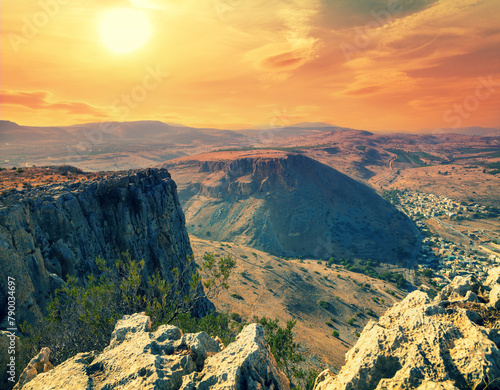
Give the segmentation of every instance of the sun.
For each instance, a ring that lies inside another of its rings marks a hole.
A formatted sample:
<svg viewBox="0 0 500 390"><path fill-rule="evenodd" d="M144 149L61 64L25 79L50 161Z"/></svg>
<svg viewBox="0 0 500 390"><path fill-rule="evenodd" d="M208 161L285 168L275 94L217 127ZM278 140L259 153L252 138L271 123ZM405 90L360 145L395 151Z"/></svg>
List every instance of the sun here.
<svg viewBox="0 0 500 390"><path fill-rule="evenodd" d="M147 17L142 11L130 8L123 8L119 9L114 9L107 12L102 19L100 25L100 31L103 43L112 51L116 53L123 54L129 53L143 46L149 39L151 32L151 26Z"/></svg>

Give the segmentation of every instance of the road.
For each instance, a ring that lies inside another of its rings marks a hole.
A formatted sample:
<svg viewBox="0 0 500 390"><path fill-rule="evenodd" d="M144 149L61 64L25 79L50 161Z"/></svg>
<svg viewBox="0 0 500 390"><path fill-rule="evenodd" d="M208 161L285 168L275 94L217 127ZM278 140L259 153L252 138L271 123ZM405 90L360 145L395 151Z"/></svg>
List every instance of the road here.
<svg viewBox="0 0 500 390"><path fill-rule="evenodd" d="M389 167L391 172L387 177L383 178L381 178L377 180L373 183L375 185L379 183L380 181L385 180L389 180L395 173L392 166L393 161L397 159L397 154L396 156L392 158L389 162Z"/></svg>

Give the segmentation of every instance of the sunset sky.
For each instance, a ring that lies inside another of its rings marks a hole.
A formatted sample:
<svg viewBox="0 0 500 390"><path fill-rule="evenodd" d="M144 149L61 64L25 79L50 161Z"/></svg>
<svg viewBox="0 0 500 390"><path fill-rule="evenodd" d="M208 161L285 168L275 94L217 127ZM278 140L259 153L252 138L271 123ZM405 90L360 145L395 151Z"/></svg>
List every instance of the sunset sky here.
<svg viewBox="0 0 500 390"><path fill-rule="evenodd" d="M150 119L199 127L205 126L233 129L311 121L321 121L347 127L372 130L409 130L471 126L500 127L500 0L274 0L109 0L2 0L1 17L1 118L25 125L51 126L114 120L125 121ZM117 30L107 16L116 14L116 9L134 9L150 24L142 29L140 17L127 21L132 33L125 46L144 33L143 45L125 54L107 43L103 30Z"/></svg>

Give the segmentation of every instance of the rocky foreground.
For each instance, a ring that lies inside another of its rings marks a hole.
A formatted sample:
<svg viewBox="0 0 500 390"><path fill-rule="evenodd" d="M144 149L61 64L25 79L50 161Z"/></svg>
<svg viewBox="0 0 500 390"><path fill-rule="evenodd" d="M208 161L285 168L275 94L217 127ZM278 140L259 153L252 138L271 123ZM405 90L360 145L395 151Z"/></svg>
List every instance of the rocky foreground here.
<svg viewBox="0 0 500 390"><path fill-rule="evenodd" d="M225 348L221 341L210 337L204 332L193 334L183 334L179 328L169 325L160 326L155 332L151 332L151 323L149 317L143 314L130 315L117 322L109 346L101 353L91 352L81 353L54 368L49 361L50 350L46 347L34 358L23 372L15 390L50 390L139 389L143 390L178 389L184 390L205 389L290 389L290 384L285 375L280 371L265 339L262 327L256 324L247 325L238 336L236 341Z"/></svg>
<svg viewBox="0 0 500 390"><path fill-rule="evenodd" d="M356 344L346 355L346 363L337 376L325 371L317 378L315 390L378 390L387 389L450 390L465 389L484 390L500 389L500 352L498 347L500 342L500 311L500 267L491 271L484 285L480 285L473 276L455 278L434 300L430 300L426 293L416 290L392 308L376 322L370 321L365 328Z"/></svg>

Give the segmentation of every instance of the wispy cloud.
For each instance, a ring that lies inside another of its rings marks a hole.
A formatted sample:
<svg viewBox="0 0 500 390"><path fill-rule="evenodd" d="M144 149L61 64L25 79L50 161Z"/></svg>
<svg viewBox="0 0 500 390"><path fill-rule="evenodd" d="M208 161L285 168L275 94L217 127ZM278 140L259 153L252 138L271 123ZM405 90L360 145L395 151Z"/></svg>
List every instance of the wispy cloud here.
<svg viewBox="0 0 500 390"><path fill-rule="evenodd" d="M27 109L36 110L61 111L68 114L89 115L99 118L105 118L107 116L103 110L84 102L59 100L60 101L55 101L50 98L51 94L45 91L37 91L31 92L17 91L1 90L1 101L2 105L20 106Z"/></svg>

